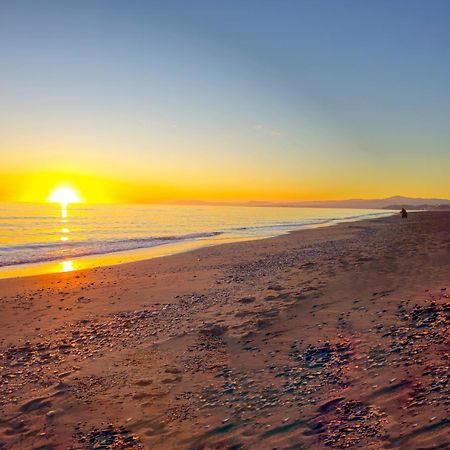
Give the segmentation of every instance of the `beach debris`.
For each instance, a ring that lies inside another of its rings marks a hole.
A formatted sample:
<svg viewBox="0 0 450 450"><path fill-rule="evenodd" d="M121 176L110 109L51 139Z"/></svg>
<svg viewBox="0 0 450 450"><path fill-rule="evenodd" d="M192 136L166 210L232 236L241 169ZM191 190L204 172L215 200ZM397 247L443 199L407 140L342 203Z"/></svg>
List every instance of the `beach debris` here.
<svg viewBox="0 0 450 450"><path fill-rule="evenodd" d="M250 296L245 296L240 299L239 302L245 304L253 303L256 299L256 297Z"/></svg>
<svg viewBox="0 0 450 450"><path fill-rule="evenodd" d="M326 446L339 449L346 448L364 448L376 440L384 437L384 431L382 425L384 414L376 407L357 400L349 400L341 403L334 409L326 415L322 415L309 423L313 432L319 434L320 441Z"/></svg>
<svg viewBox="0 0 450 450"><path fill-rule="evenodd" d="M116 427L112 424L110 424L103 428L93 428L86 432L83 432L79 426L76 427L74 436L78 443L79 447L74 447L79 449L92 450L142 450L144 447L139 438L135 436L124 426Z"/></svg>
<svg viewBox="0 0 450 450"><path fill-rule="evenodd" d="M226 333L228 327L224 325L220 324L208 324L200 330L201 333L207 335L214 337L218 337L221 336Z"/></svg>

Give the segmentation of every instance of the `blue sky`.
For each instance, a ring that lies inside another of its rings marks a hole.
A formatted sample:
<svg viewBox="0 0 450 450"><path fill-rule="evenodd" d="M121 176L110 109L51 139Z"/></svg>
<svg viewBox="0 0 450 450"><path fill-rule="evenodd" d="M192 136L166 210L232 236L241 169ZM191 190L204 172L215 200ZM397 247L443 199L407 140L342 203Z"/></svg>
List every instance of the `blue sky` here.
<svg viewBox="0 0 450 450"><path fill-rule="evenodd" d="M450 165L449 135L450 109L450 3L446 1L297 1L89 1L67 2L55 1L1 2L0 31L0 161L6 172L39 170L91 172L109 178L145 182L150 179L176 196L202 196L200 186L221 198L267 198L270 181L274 198L313 198L401 194L450 196L450 183L446 178Z"/></svg>

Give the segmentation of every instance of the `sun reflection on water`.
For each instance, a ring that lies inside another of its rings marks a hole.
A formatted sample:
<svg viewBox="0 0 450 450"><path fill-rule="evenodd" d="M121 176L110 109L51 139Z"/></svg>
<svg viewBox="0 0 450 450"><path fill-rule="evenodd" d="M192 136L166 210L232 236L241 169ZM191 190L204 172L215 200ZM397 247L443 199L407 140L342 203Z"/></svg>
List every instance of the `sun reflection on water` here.
<svg viewBox="0 0 450 450"><path fill-rule="evenodd" d="M61 272L66 272L73 271L74 269L73 265L73 261L71 260L67 261L63 261L62 263L62 267Z"/></svg>
<svg viewBox="0 0 450 450"><path fill-rule="evenodd" d="M61 218L60 220L62 228L60 228L59 233L61 233L59 237L60 242L64 243L70 240L69 234L71 230L66 226L68 222L68 210L66 205L61 205ZM65 261L61 263L63 267L61 271L63 272L72 271L73 269L72 261Z"/></svg>
<svg viewBox="0 0 450 450"><path fill-rule="evenodd" d="M61 224L63 225L68 223L68 210L66 205L61 205ZM70 229L64 226L60 229L60 231L63 235L58 239L63 242L68 241L70 238L66 236L69 232L70 234Z"/></svg>

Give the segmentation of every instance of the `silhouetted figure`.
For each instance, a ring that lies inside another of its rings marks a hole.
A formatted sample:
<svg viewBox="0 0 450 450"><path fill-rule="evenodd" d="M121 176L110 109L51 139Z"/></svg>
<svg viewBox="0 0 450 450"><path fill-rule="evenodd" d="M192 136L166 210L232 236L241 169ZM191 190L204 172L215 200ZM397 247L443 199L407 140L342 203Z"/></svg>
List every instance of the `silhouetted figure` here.
<svg viewBox="0 0 450 450"><path fill-rule="evenodd" d="M401 213L401 217L405 219L407 218L407 210L406 212L405 208L402 208L400 212Z"/></svg>

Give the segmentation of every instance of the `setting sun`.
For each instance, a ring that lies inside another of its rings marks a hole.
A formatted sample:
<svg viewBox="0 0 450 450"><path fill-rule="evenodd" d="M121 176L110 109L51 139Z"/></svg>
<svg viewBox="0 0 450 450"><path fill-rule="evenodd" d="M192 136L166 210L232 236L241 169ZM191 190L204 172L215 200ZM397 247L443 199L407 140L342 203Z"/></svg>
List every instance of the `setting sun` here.
<svg viewBox="0 0 450 450"><path fill-rule="evenodd" d="M80 196L78 192L73 188L64 186L65 187L58 187L53 190L48 197L48 201L55 203L60 203L62 207L66 208L69 203L79 203L82 201Z"/></svg>

